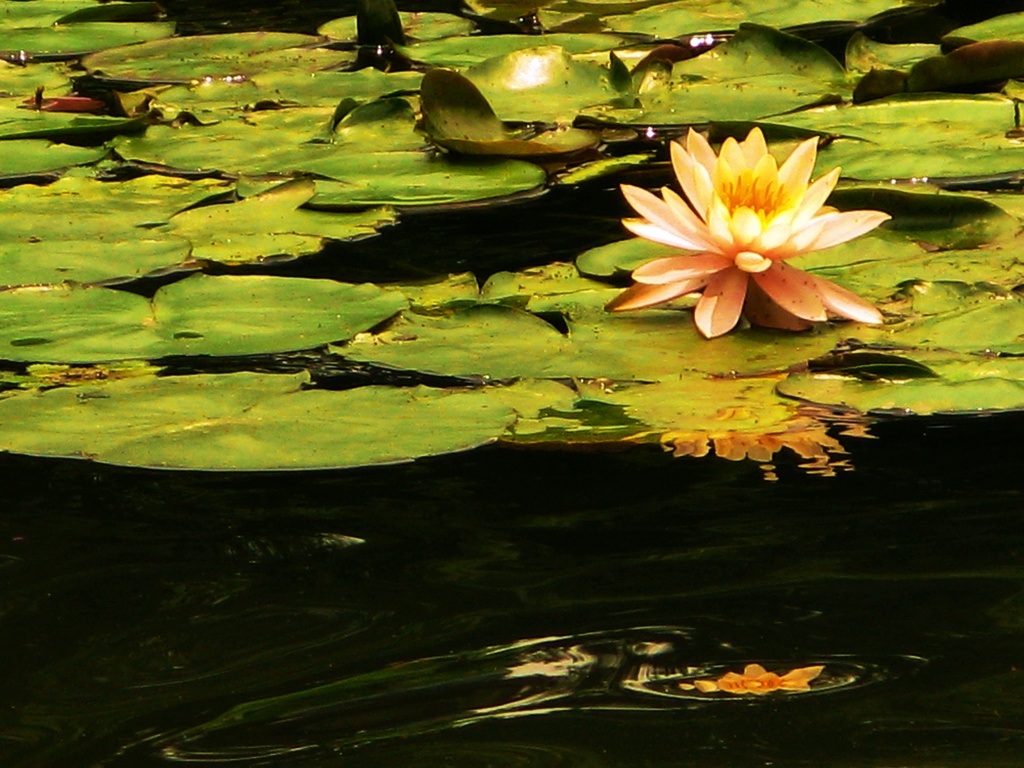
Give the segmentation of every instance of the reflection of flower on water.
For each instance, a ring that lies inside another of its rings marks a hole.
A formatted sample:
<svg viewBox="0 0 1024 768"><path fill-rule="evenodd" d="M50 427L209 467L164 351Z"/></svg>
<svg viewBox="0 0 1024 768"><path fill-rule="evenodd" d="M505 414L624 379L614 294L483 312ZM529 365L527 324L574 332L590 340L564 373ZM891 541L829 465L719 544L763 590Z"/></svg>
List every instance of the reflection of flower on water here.
<svg viewBox="0 0 1024 768"><path fill-rule="evenodd" d="M626 199L642 218L625 219L623 223L635 235L689 253L653 259L632 272L635 284L610 302L606 308L617 311L644 308L664 303L691 292L704 290L693 315L698 329L705 337L717 337L735 328L742 314L755 325L800 331L833 315L872 324L882 323L882 316L873 305L834 283L790 266L785 260L845 242L872 230L891 217L885 213L867 210L840 212L824 204L839 179L839 168L809 183L817 153L817 137L803 141L780 167L768 150L762 132L755 126L742 143L728 137L717 157L702 135L690 131L684 144L671 144L672 163L686 200L667 187L660 198L636 186L622 185Z"/></svg>
<svg viewBox="0 0 1024 768"><path fill-rule="evenodd" d="M716 680L695 680L691 683L679 683L683 690L697 690L703 693L710 693L718 691L740 695L748 694L763 695L779 690L788 691L810 691L810 682L819 676L824 669L824 665L812 666L794 669L782 675L767 671L761 664L747 664L742 673L729 672Z"/></svg>

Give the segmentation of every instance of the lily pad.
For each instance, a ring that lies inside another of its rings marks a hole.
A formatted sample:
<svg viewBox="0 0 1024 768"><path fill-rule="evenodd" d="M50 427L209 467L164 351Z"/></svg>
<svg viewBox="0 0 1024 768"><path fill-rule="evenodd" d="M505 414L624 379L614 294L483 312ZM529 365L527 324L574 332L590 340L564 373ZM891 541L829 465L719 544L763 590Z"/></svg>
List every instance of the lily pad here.
<svg viewBox="0 0 1024 768"><path fill-rule="evenodd" d="M516 407L538 407L530 401L557 403L566 398L544 382L535 393L529 386L475 390L369 387L343 391L305 390L307 375L232 374L129 379L106 384L20 393L0 399L0 450L39 455L85 458L107 463L144 467L232 471L334 468L389 464L478 447L499 438L520 417Z"/></svg>
<svg viewBox="0 0 1024 768"><path fill-rule="evenodd" d="M152 359L180 355L235 355L260 354L307 349L350 337L389 318L407 304L400 292L382 290L370 284L354 285L322 280L245 276L216 277L197 275L159 289L153 299L100 287L50 286L22 288L0 292L0 359L25 362L87 363L129 359Z"/></svg>
<svg viewBox="0 0 1024 768"><path fill-rule="evenodd" d="M746 121L777 114L818 103L821 99L850 92L842 66L826 51L815 44L770 28L745 23L730 40L693 59L676 63L662 76L657 66L634 73L634 79L641 78L637 84L640 106L632 109L588 109L583 112L586 116L627 124L682 125L706 123L710 121Z"/></svg>
<svg viewBox="0 0 1024 768"><path fill-rule="evenodd" d="M1024 165L1024 152L1020 143L1007 133L1014 128L1014 106L1011 100L998 96L959 96L910 94L853 106L826 107L774 118L772 122L840 136L818 153L818 170L841 166L845 177L866 180L913 179L927 182L931 178L974 176L1019 171Z"/></svg>
<svg viewBox="0 0 1024 768"><path fill-rule="evenodd" d="M316 186L311 180L303 179L278 186L268 191L235 203L204 206L183 211L170 220L169 229L175 236L187 238L192 244L191 258L231 264L259 262L278 256L300 256L318 252L328 239L341 240L371 236L382 226L395 220L393 213L382 209L334 215L300 207L314 197ZM253 221L261 222L254 230Z"/></svg>
<svg viewBox="0 0 1024 768"><path fill-rule="evenodd" d="M268 70L312 73L330 66L352 61L353 54L313 47L324 41L318 37L286 33L260 32L246 32L220 35L201 35L160 40L128 46L111 47L83 58L80 63L91 75L143 84L158 83L189 83L209 80L226 79L230 82L240 82Z"/></svg>
<svg viewBox="0 0 1024 768"><path fill-rule="evenodd" d="M733 30L748 22L779 28L829 20L859 21L891 9L894 4L890 0L753 0L681 0L676 2L657 4L647 8L637 7L648 3L634 3L628 14L605 15L601 18L608 27L619 32L646 33L665 38L694 33ZM586 8L598 13L605 4L592 2L572 2L572 7L577 10Z"/></svg>

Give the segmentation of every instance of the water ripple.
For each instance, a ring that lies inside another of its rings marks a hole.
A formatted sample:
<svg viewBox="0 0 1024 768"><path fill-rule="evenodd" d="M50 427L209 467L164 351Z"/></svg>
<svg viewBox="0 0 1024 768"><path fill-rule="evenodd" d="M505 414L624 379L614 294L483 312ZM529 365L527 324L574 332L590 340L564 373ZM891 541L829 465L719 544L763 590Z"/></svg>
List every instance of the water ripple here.
<svg viewBox="0 0 1024 768"><path fill-rule="evenodd" d="M893 678L920 666L924 660L905 656L877 659L827 655L813 658L754 660L694 659L690 631L677 627L644 627L617 631L535 639L473 651L416 660L275 697L251 701L232 708L206 723L175 733L151 737L134 747L147 751L156 749L165 760L184 762L230 762L294 756L311 752L347 750L362 746L494 720L576 710L660 710L715 706L723 702L762 702L771 699L838 694ZM808 683L799 678L797 690L778 690L766 695L738 695L712 682L730 674L741 678L745 665L757 663L773 681L794 669L822 667ZM489 765L548 765L528 761L521 749L508 752L508 761L492 760Z"/></svg>

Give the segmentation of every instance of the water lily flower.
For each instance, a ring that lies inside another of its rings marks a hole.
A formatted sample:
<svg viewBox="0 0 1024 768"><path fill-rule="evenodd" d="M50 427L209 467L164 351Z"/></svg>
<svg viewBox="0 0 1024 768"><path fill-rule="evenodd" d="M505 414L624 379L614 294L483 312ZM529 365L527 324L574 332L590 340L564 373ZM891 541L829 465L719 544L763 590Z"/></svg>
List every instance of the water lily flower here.
<svg viewBox="0 0 1024 768"><path fill-rule="evenodd" d="M726 138L717 157L704 137L690 129L685 148L678 142L671 143L672 163L686 200L669 188L663 188L661 198L641 188L622 184L623 195L642 218L624 219L625 227L642 238L691 253L653 259L632 272L635 284L610 302L606 308L618 311L651 307L703 288L693 316L700 333L712 339L735 328L742 314L755 325L800 331L828 318L828 313L865 323L880 324L883 317L873 305L834 283L790 266L785 260L851 240L871 230L891 217L884 212L865 210L841 212L824 204L839 179L839 167L810 183L817 150L816 137L802 142L780 167L768 151L761 129L754 127L744 141Z"/></svg>
<svg viewBox="0 0 1024 768"><path fill-rule="evenodd" d="M782 675L767 671L761 664L747 664L744 669L743 673L729 672L717 680L695 680L692 685L683 683L683 688L695 688L704 693L719 691L740 695L745 694L764 695L777 690L805 691L810 689L809 683L820 675L824 668L823 664L795 669Z"/></svg>

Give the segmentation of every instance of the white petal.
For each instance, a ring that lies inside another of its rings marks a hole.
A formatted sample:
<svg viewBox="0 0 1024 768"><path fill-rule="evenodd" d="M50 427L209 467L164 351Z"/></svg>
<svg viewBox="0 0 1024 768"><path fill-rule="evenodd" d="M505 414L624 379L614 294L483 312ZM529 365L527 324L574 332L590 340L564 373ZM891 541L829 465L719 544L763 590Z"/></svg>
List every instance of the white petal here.
<svg viewBox="0 0 1024 768"><path fill-rule="evenodd" d="M633 271L632 276L635 281L646 284L662 284L704 277L731 266L731 262L727 257L717 254L700 254L691 256L676 256L660 258L646 263Z"/></svg>
<svg viewBox="0 0 1024 768"><path fill-rule="evenodd" d="M705 337L712 338L723 335L734 328L738 322L746 296L748 275L740 270L732 268L717 273L709 282L695 310L694 319L699 330Z"/></svg>
<svg viewBox="0 0 1024 768"><path fill-rule="evenodd" d="M658 228L676 236L680 243L685 242L685 246L681 244L677 247L693 250L700 250L706 246L706 238L700 237L695 239L690 227L685 226L674 214L669 206L661 199L646 190L629 185L622 185L621 190L628 203L648 221Z"/></svg>
<svg viewBox="0 0 1024 768"><path fill-rule="evenodd" d="M836 315L867 324L880 324L884 321L881 313L870 303L848 290L830 281L814 276L818 293L825 307Z"/></svg>
<svg viewBox="0 0 1024 768"><path fill-rule="evenodd" d="M781 262L775 262L771 268L762 273L752 274L753 278L770 299L786 311L798 317L812 321L823 321L827 319L824 305L818 293L815 277L807 273Z"/></svg>
<svg viewBox="0 0 1024 768"><path fill-rule="evenodd" d="M788 157L779 170L779 180L786 190L788 194L794 197L801 195L806 188L815 164L818 140L816 136L802 142Z"/></svg>
<svg viewBox="0 0 1024 768"><path fill-rule="evenodd" d="M853 239L874 229L891 218L889 214L877 211L860 210L827 214L813 219L808 226L817 228L817 234L807 242L795 235L794 240L800 239L801 244L800 253L825 249Z"/></svg>
<svg viewBox="0 0 1024 768"><path fill-rule="evenodd" d="M714 250L713 242L710 237L706 223L696 215L690 206L677 194L668 187L662 189L662 194L665 202L671 210L676 219L679 220L680 228L696 240L699 239L704 241L703 250Z"/></svg>
<svg viewBox="0 0 1024 768"><path fill-rule="evenodd" d="M702 248L695 247L691 241L675 233L660 228L644 219L623 219L622 223L624 227L634 234L647 240L680 249L698 251Z"/></svg>

